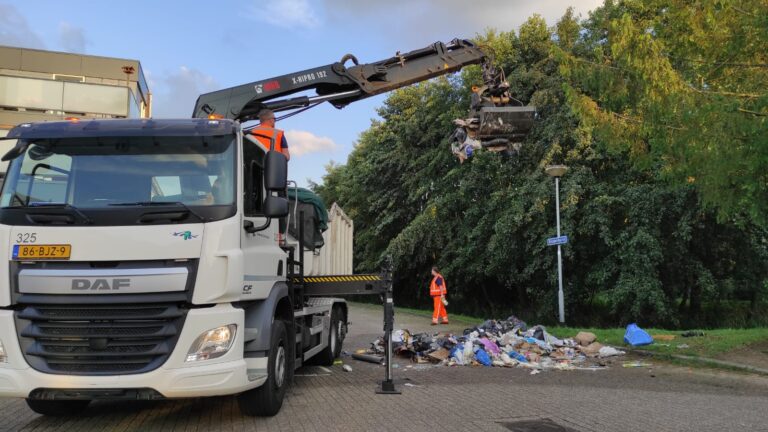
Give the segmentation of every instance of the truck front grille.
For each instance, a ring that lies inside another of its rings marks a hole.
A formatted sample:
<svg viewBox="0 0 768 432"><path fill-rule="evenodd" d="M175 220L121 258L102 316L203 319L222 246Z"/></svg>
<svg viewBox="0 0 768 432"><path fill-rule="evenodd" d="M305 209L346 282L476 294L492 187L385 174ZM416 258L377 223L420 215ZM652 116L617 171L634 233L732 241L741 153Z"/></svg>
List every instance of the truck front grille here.
<svg viewBox="0 0 768 432"><path fill-rule="evenodd" d="M155 369L162 365L171 354L181 331L186 314L186 310L181 303L145 303L147 304L101 305L24 304L16 314L17 329L26 361L36 370L47 373L81 375L100 375L144 373Z"/></svg>

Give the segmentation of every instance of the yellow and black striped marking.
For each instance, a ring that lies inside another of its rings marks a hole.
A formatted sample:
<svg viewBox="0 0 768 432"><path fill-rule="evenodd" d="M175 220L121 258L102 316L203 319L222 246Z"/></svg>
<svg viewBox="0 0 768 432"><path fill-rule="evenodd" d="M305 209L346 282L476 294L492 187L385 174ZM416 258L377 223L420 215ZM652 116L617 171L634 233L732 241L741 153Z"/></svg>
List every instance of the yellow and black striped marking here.
<svg viewBox="0 0 768 432"><path fill-rule="evenodd" d="M367 295L381 293L385 283L380 275L370 274L361 274L359 275L340 275L318 276L310 276L304 277L303 294L310 296L356 295ZM293 278L293 282L297 284L301 282L300 278Z"/></svg>
<svg viewBox="0 0 768 432"><path fill-rule="evenodd" d="M324 276L310 276L304 277L304 283L318 283L341 282L357 282L380 281L381 277L378 275L367 274L369 275L346 275ZM301 281L298 277L292 280L297 283Z"/></svg>

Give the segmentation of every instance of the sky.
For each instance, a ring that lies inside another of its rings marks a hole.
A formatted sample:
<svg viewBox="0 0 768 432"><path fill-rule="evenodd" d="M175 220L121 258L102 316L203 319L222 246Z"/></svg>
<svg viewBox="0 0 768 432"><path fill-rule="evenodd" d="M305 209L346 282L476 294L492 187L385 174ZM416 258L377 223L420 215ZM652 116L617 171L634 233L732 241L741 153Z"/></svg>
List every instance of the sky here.
<svg viewBox="0 0 768 432"><path fill-rule="evenodd" d="M471 38L490 28L506 31L515 30L532 14L538 13L552 26L571 5L583 18L603 0L218 0L205 2L197 0L134 0L125 2L82 0L0 0L0 45L43 49L140 60L153 97L153 117L189 117L199 94L333 63L349 52L364 64L392 57L397 51L406 52L425 47L437 41L447 42L455 38ZM381 95L356 102L339 111L327 103L278 123L278 127L285 130L292 156L288 175L304 187L310 181L321 182L327 163L345 163L361 133L369 127L387 95Z"/></svg>

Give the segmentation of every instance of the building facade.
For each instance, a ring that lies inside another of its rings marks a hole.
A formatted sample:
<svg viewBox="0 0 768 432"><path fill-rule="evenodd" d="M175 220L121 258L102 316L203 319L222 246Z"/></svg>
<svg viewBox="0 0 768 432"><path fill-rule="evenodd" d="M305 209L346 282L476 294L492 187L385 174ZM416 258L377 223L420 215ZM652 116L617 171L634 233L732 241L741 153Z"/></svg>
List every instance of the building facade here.
<svg viewBox="0 0 768 432"><path fill-rule="evenodd" d="M5 46L0 46L0 137L6 136L9 129L21 123L72 118L95 119L122 118L145 118L151 116L151 95L140 62L135 60L94 56ZM0 140L0 152L4 153L14 143ZM1 163L0 172L4 172L6 163Z"/></svg>
<svg viewBox="0 0 768 432"><path fill-rule="evenodd" d="M151 116L151 95L140 62L135 60L93 56L4 46L0 46L0 134L19 123L70 118L142 118Z"/></svg>

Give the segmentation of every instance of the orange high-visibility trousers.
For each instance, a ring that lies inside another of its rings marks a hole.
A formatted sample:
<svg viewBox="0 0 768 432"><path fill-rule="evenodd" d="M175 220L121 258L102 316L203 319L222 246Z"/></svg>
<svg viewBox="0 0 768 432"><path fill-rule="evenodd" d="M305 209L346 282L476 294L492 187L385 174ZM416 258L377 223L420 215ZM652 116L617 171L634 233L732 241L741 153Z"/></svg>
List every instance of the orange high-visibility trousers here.
<svg viewBox="0 0 768 432"><path fill-rule="evenodd" d="M433 312L432 323L438 323L438 317L442 319L442 322L447 323L448 321L447 311L445 307L442 302L441 296L434 296L433 299L434 307Z"/></svg>

